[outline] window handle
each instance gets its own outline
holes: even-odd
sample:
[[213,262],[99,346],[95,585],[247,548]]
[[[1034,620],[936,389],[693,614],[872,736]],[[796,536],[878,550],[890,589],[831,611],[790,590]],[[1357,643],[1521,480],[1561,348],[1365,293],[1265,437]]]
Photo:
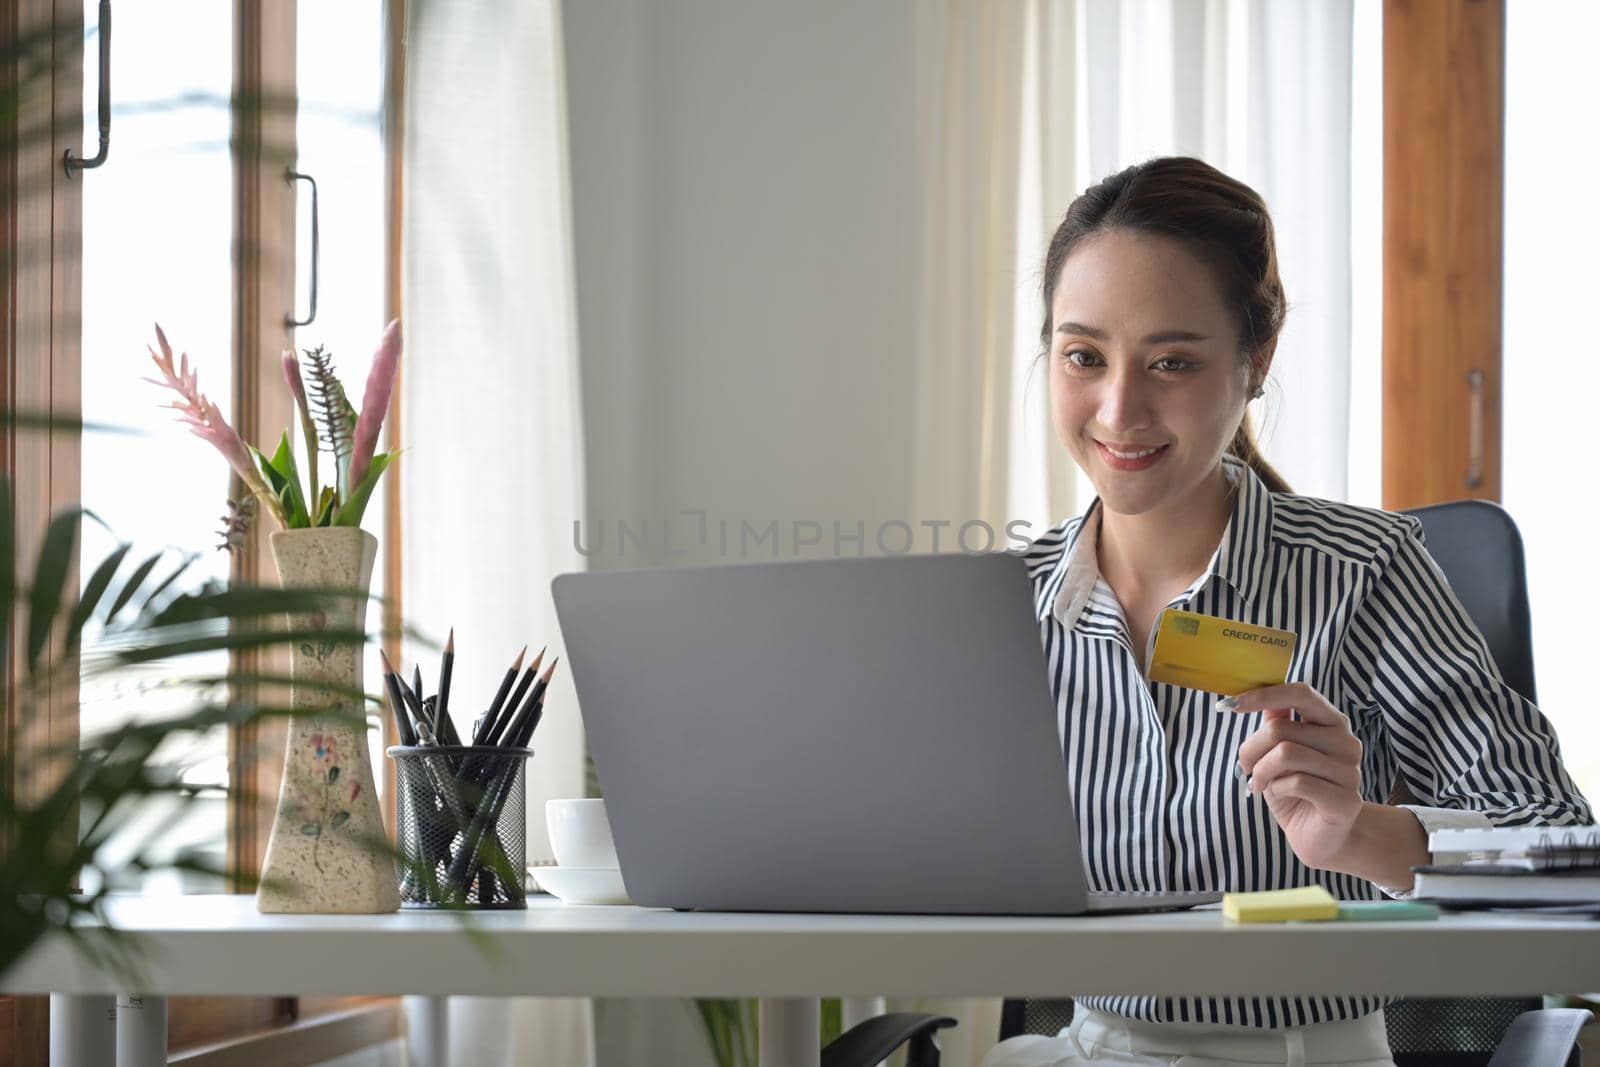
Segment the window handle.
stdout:
[[1484,411],[1485,375],[1480,369],[1474,369],[1468,372],[1466,379],[1469,390],[1468,435],[1468,467],[1465,480],[1466,489],[1477,490],[1483,483],[1484,449]]
[[294,328],[308,325],[314,321],[317,311],[320,253],[318,195],[316,182],[312,176],[289,169],[286,173],[287,180],[291,183],[300,179],[310,184],[311,192],[311,258],[310,305],[308,317],[303,320],[296,319],[292,310],[285,318],[288,326]]
[[99,138],[99,151],[93,158],[86,160],[76,155],[70,148],[65,151],[63,158],[64,171],[69,179],[78,171],[96,168],[104,164],[108,156],[111,121],[110,88],[110,55],[111,21],[110,0],[100,0],[98,12],[99,72],[97,111]]

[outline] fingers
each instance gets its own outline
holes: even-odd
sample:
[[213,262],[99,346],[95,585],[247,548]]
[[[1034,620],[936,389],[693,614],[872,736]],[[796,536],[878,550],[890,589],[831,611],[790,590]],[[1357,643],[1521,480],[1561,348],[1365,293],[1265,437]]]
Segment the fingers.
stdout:
[[1291,799],[1302,801],[1309,804],[1318,811],[1330,816],[1350,815],[1359,812],[1363,803],[1360,796],[1339,785],[1312,774],[1304,773],[1292,773],[1276,778],[1261,790],[1269,801]]
[[1359,799],[1361,776],[1359,766],[1293,742],[1283,742],[1278,744],[1246,770],[1250,777],[1252,791],[1260,795],[1283,777],[1311,776],[1325,782],[1345,796],[1354,795]]
[[1251,734],[1239,747],[1238,758],[1244,773],[1253,773],[1254,766],[1276,747],[1285,744],[1292,744],[1304,747],[1349,764],[1359,765],[1363,750],[1362,742],[1349,731],[1347,722],[1332,727],[1281,719],[1271,719]]
[[[1216,706],[1219,711],[1243,713],[1261,711],[1298,713],[1302,721],[1326,725],[1336,725],[1347,720],[1341,711],[1335,708],[1313,687],[1305,683],[1290,683],[1284,685],[1265,687],[1245,692],[1218,702]],[[1268,715],[1272,718],[1287,717],[1278,715]]]

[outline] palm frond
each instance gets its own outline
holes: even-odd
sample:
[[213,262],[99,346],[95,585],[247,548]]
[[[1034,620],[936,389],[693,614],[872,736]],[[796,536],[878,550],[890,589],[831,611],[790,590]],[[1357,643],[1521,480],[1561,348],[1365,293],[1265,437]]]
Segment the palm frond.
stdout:
[[61,604],[65,583],[74,556],[81,513],[75,509],[57,514],[50,523],[40,549],[29,599],[28,639],[26,664],[30,672],[36,667],[48,641]]
[[322,448],[334,455],[336,461],[338,493],[341,500],[345,496],[353,450],[357,414],[335,372],[331,355],[320,345],[305,352],[310,381],[308,386],[309,400]]
[[120,545],[99,564],[86,584],[69,618],[66,646],[69,650],[76,647],[82,632],[109,587],[111,581],[132,547],[129,542]]
[[138,592],[140,587],[153,571],[167,551],[163,549],[146,558],[125,581],[104,616],[104,621],[108,626],[115,620],[118,614],[133,598]]

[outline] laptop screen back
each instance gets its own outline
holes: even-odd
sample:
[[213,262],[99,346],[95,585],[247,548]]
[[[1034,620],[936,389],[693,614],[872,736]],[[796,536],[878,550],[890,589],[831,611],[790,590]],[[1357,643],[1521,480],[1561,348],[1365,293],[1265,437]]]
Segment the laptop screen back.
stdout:
[[1024,563],[1019,557],[997,554],[826,560],[561,575],[552,585],[566,649],[630,897],[638,905],[730,910],[964,914],[1072,914],[1084,908],[1083,872],[1053,703]]

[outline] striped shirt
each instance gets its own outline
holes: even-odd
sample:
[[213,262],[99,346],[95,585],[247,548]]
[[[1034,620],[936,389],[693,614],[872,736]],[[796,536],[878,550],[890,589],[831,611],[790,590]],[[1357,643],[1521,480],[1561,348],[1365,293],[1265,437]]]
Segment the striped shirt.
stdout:
[[[1288,679],[1308,683],[1347,715],[1364,747],[1361,770],[1364,799],[1384,803],[1399,779],[1424,806],[1416,809],[1425,826],[1447,822],[1447,813],[1482,813],[1471,818],[1495,825],[1588,823],[1590,808],[1563,768],[1554,731],[1540,711],[1505,685],[1482,639],[1423,545],[1420,523],[1415,518],[1269,490],[1246,465],[1226,456],[1225,469],[1235,488],[1232,517],[1206,572],[1169,606],[1298,633]],[[1026,552],[1091,889],[1252,891],[1320,884],[1340,899],[1380,899],[1385,891],[1364,879],[1304,866],[1292,852],[1262,798],[1247,798],[1235,769],[1239,745],[1261,725],[1261,714],[1217,714],[1215,695],[1148,680],[1141,671],[1118,599],[1098,572],[1098,500],[1087,511],[1038,537]],[[1082,996],[1087,1007],[1148,1021],[1279,1027],[1349,1019],[1380,1009],[1382,997],[1157,997]]]

